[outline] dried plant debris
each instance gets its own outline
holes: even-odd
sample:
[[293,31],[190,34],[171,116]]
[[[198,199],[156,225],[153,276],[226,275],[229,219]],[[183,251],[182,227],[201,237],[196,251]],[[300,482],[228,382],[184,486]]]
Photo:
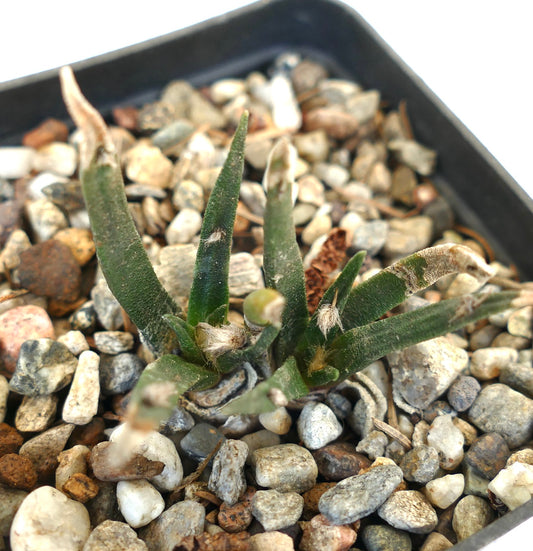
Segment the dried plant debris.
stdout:
[[[222,549],[317,549],[327,540],[372,550],[382,544],[392,548],[448,548],[529,499],[533,482],[532,285],[520,282],[512,268],[497,262],[486,238],[455,222],[451,209],[431,181],[438,153],[418,142],[410,124],[406,102],[385,108],[379,92],[336,77],[316,61],[292,53],[279,56],[268,72],[223,79],[197,90],[184,80],[171,81],[153,104],[115,107],[110,129],[81,95],[69,69],[63,71],[67,103],[86,139],[43,113],[43,123],[25,133],[23,144],[0,148],[0,525],[12,549],[73,548],[100,549],[99,541],[126,542],[127,548]],[[102,256],[102,233],[90,233],[89,219],[100,216],[106,239],[116,231],[99,210],[87,211],[82,198],[83,173],[94,169],[94,159],[125,182],[124,208],[130,213],[120,229],[132,238],[117,259],[117,279],[105,280],[94,253]],[[394,335],[399,298],[410,297],[401,308],[410,324],[424,328],[434,322],[419,306],[443,309],[444,299],[451,298],[448,334],[389,354],[385,362],[364,352]],[[244,155],[228,154],[242,174],[227,203],[237,214],[234,227],[207,206],[245,109],[250,114]],[[129,319],[122,307],[125,280],[142,276],[120,268],[130,255],[141,255],[158,292],[134,298]],[[301,376],[319,388],[308,394],[286,382],[302,368],[288,353],[303,329],[307,340],[298,351],[308,370]],[[131,426],[132,405],[172,413],[159,427]],[[509,310],[464,325],[475,310],[492,307],[501,288],[514,295]],[[151,345],[170,328],[179,336],[182,396],[169,381],[178,341],[165,339],[159,348]],[[368,312],[382,311],[357,351],[345,335],[374,321]],[[249,412],[223,409],[248,391],[258,392]],[[222,247],[229,266],[229,285],[214,292],[208,280],[223,279]],[[362,355],[365,369],[352,376],[353,355]],[[211,379],[195,366],[202,362],[219,370]],[[92,384],[80,384],[89,356]],[[257,415],[253,407],[267,403],[274,410]],[[155,309],[162,315],[155,326],[149,313]],[[194,268],[198,250],[206,265]],[[206,276],[200,282],[192,276],[203,268]],[[286,328],[287,310],[297,322]],[[142,374],[150,383],[134,389]],[[300,293],[286,296],[296,281]]]

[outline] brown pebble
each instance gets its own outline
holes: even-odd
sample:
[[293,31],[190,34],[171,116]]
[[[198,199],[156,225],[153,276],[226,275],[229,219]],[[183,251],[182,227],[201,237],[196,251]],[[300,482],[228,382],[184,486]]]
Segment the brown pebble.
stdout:
[[32,462],[27,458],[14,453],[10,453],[0,457],[0,482],[10,487],[29,491],[35,486],[38,477]]
[[310,131],[322,129],[332,138],[340,140],[346,139],[356,133],[359,125],[357,120],[353,115],[339,110],[334,107],[325,107],[312,110],[305,114],[304,121],[304,127],[306,131]]
[[68,246],[80,266],[83,266],[87,264],[95,254],[95,244],[90,230],[83,228],[66,228],[59,231],[54,235],[54,239],[60,241]]
[[132,106],[127,106],[123,107],[118,107],[114,108],[112,112],[113,118],[116,124],[121,127],[131,131],[136,131],[138,126],[138,116],[139,112],[137,108]]
[[73,301],[61,301],[56,299],[50,298],[48,302],[47,310],[50,315],[55,318],[60,318],[68,315],[72,313],[81,307],[87,300],[87,296],[83,296]]
[[351,476],[359,474],[361,470],[370,466],[370,460],[364,455],[357,452],[355,446],[348,442],[339,442],[324,447],[313,452],[313,456],[317,464],[319,472],[326,480],[335,481],[339,481]]
[[51,239],[32,246],[24,251],[20,255],[19,277],[21,286],[40,296],[45,296],[68,302],[76,300],[79,295],[81,284],[81,268],[67,245],[55,239]]
[[249,526],[252,520],[252,513],[250,505],[242,502],[239,502],[232,506],[228,506],[223,502],[221,506],[217,517],[218,525],[227,532],[232,533],[242,532]]
[[12,454],[16,453],[19,449],[23,442],[23,436],[13,427],[5,423],[0,423],[0,457],[1,457],[7,454]]
[[31,460],[37,472],[40,481],[47,482],[49,478],[53,475],[58,465],[58,455],[64,448],[69,437],[75,425],[69,424],[63,424],[52,428],[25,442],[19,451],[20,455],[26,457]]
[[54,338],[54,330],[52,322],[46,310],[37,306],[31,305],[26,305],[13,308],[0,315],[0,359],[9,375],[12,374],[15,369],[21,346],[26,340],[44,338]]
[[23,136],[22,143],[25,146],[32,147],[36,149],[53,142],[66,142],[68,138],[68,127],[62,122],[53,118],[48,118],[41,123],[40,125],[28,132]]
[[322,495],[328,490],[337,484],[334,482],[320,482],[303,494],[304,502],[304,507],[302,516],[304,520],[309,520],[319,513],[318,503]]
[[88,424],[81,426],[76,426],[70,438],[69,442],[71,446],[80,445],[84,445],[91,448],[103,441],[107,439],[104,433],[105,428],[105,424],[102,418],[98,417],[94,417]]
[[116,460],[120,450],[119,445],[112,442],[101,442],[92,449],[89,461],[94,474],[97,479],[104,481],[134,480],[154,477],[161,473],[165,466],[163,462],[150,460],[139,454],[124,458],[120,463]]
[[205,532],[197,536],[187,536],[182,538],[181,542],[174,547],[174,551],[248,551],[250,535],[248,532],[241,532],[233,534],[229,534],[225,532],[221,532],[214,534],[210,534]]
[[66,481],[62,488],[63,492],[73,499],[82,503],[85,503],[96,496],[99,490],[99,486],[95,481],[85,474],[81,473],[75,473]]
[[9,200],[0,203],[0,248],[3,247],[11,234],[16,229],[20,229],[22,225],[22,207],[20,202],[15,200]]

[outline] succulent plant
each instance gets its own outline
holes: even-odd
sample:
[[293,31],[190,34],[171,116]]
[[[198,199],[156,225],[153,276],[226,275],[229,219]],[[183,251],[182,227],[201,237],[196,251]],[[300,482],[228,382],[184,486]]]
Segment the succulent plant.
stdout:
[[311,389],[335,385],[386,354],[453,331],[495,313],[533,303],[533,292],[524,290],[480,292],[446,300],[398,315],[384,316],[410,296],[448,274],[462,272],[477,279],[480,286],[492,276],[491,268],[474,252],[465,246],[444,244],[425,249],[395,263],[354,287],[354,283],[365,257],[364,251],[352,256],[330,286],[316,300],[317,306],[310,308],[303,264],[292,218],[292,197],[294,150],[287,138],[280,139],[271,151],[263,182],[266,193],[263,266],[266,288],[252,292],[244,301],[245,328],[227,322],[229,299],[228,278],[233,229],[243,171],[248,114],[243,113],[224,164],[205,210],[192,287],[185,315],[158,281],[127,208],[120,165],[102,116],[83,97],[69,67],[61,70],[62,91],[68,110],[83,135],[80,147],[80,176],[101,268],[111,290],[137,327],[144,342],[158,358],[144,369],[130,400],[130,419],[138,424],[157,424],[169,414],[186,391],[207,389],[216,384],[221,377],[246,363],[259,367],[264,379],[251,390],[221,407],[222,414],[251,414],[269,411],[308,394]]

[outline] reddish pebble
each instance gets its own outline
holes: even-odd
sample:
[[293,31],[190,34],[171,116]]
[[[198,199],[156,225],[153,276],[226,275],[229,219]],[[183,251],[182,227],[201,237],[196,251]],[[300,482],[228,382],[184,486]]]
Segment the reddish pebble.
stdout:
[[133,131],[137,130],[138,122],[138,118],[139,112],[137,108],[130,106],[125,107],[118,107],[114,108],[112,113],[115,123],[119,126],[129,130]]
[[228,506],[223,502],[221,506],[217,517],[218,525],[227,532],[232,533],[242,532],[249,526],[252,520],[252,514],[250,505],[242,502],[239,502],[232,506]]
[[21,434],[13,427],[5,423],[0,423],[0,457],[1,457],[7,454],[12,454],[17,452],[23,442],[23,438]]
[[21,345],[27,340],[31,339],[48,338],[54,338],[54,330],[52,322],[45,309],[32,305],[26,305],[13,308],[0,315],[0,359],[6,371],[10,375],[14,372],[19,354]]
[[303,533],[299,548],[302,551],[348,551],[357,539],[357,532],[348,525],[331,525],[323,515],[317,515],[311,521],[304,524],[303,529]]
[[37,149],[52,142],[66,142],[68,138],[68,127],[62,122],[56,119],[50,118],[44,121],[37,127],[25,134],[22,140],[24,146],[32,147]]
[[304,505],[303,516],[304,520],[309,520],[313,517],[319,513],[318,503],[322,495],[328,490],[337,484],[333,482],[322,482],[317,484],[312,488],[303,494],[304,501]]
[[351,476],[359,474],[360,470],[370,467],[370,460],[364,455],[357,452],[355,446],[348,442],[341,442],[328,445],[313,452],[313,456],[317,464],[319,472],[326,480],[335,481],[339,481]]
[[27,458],[14,453],[4,455],[0,459],[0,482],[12,488],[30,491],[34,487],[37,482],[37,474],[35,469],[31,460]]
[[99,417],[95,417],[88,424],[81,426],[76,426],[70,438],[70,443],[69,447],[72,447],[76,445],[84,445],[90,448],[107,439],[104,433],[105,428],[105,424],[103,419]]
[[81,269],[69,247],[58,240],[50,239],[24,250],[20,255],[19,277],[21,286],[40,296],[44,296],[67,302],[75,301],[79,296],[81,285]]

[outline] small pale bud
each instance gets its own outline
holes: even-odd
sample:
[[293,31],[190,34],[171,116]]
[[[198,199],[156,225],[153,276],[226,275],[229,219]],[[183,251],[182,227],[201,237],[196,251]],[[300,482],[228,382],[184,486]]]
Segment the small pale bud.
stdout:
[[239,349],[246,343],[246,336],[243,328],[232,323],[217,327],[212,326],[207,323],[201,322],[196,326],[196,340],[198,345],[209,359],[215,359],[226,352]]
[[320,330],[323,334],[325,338],[329,332],[333,327],[338,326],[341,330],[343,329],[339,312],[337,307],[333,304],[323,304],[319,309],[317,313],[317,325]]
[[275,290],[270,288],[264,288],[251,292],[244,301],[243,309],[245,321],[251,329],[259,329],[269,325],[280,326],[282,314],[285,306],[285,299],[282,294]]

